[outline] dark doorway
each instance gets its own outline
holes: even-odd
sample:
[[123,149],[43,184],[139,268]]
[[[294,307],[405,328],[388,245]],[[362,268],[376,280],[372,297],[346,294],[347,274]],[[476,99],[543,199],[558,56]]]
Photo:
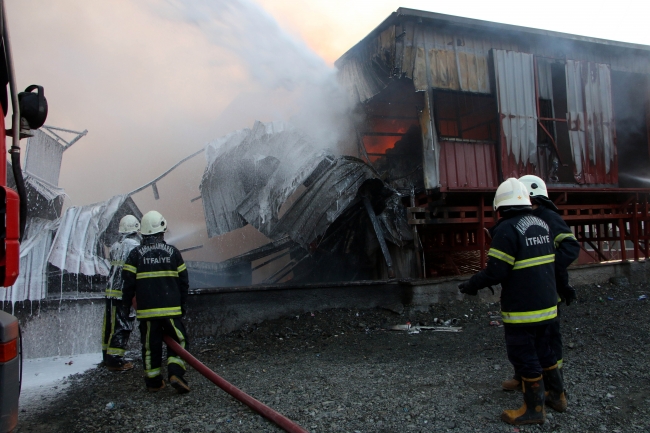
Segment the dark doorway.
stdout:
[[619,187],[650,187],[650,161],[647,120],[648,116],[648,80],[647,76],[640,74],[612,71],[612,97],[616,126],[617,147],[619,166]]

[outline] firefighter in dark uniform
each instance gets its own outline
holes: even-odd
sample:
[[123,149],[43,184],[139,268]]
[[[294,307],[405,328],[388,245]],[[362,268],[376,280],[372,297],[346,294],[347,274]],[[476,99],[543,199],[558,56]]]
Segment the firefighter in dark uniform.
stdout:
[[[556,287],[558,294],[558,320],[551,325],[550,334],[550,344],[558,359],[558,368],[564,380],[563,367],[564,360],[562,340],[560,330],[560,304],[564,301],[568,307],[576,298],[576,292],[569,283],[568,266],[577,259],[580,251],[580,246],[573,232],[561,217],[555,204],[549,199],[545,182],[537,176],[527,174],[519,179],[526,187],[529,193],[533,207],[533,215],[537,216],[548,224],[554,240],[555,252],[555,263]],[[509,391],[522,389],[520,377],[516,371],[514,377],[502,383],[502,388]]]
[[106,306],[102,330],[102,343],[103,361],[106,368],[112,371],[126,371],[133,368],[133,363],[124,360],[124,356],[129,337],[133,329],[134,317],[130,316],[130,306],[123,305],[122,299],[123,293],[122,268],[127,257],[132,249],[140,245],[140,223],[134,215],[126,215],[120,221],[118,230],[121,235],[121,239],[112,245],[109,254],[111,265],[108,283],[105,294],[106,298]]
[[[166,244],[164,237],[168,224],[161,214],[155,211],[150,211],[142,217],[141,230],[143,238],[142,245],[134,249],[128,257],[123,269],[123,303],[130,306],[135,296],[137,306],[136,315],[139,321],[142,345],[142,357],[144,365],[146,388],[153,393],[166,387],[161,375],[163,335],[171,336],[182,348],[188,349],[187,335],[181,317],[185,312],[185,304],[189,286],[188,273],[180,252],[176,247]],[[167,347],[167,366],[169,383],[180,393],[188,393],[190,389],[184,377],[186,367],[184,362],[174,351]]]
[[551,234],[547,223],[532,214],[531,202],[525,186],[515,178],[509,178],[498,187],[494,201],[494,209],[499,212],[500,218],[492,232],[493,235],[486,268],[458,286],[463,294],[476,295],[480,289],[500,283],[502,287],[501,296],[501,307],[508,358],[515,368],[521,374],[524,402],[520,409],[504,411],[501,416],[502,420],[513,425],[532,424],[543,424],[545,420],[545,383],[548,387],[547,404],[558,409],[566,410],[562,379],[557,368],[557,360],[549,344],[549,326],[557,317],[557,295],[555,285],[555,254]]

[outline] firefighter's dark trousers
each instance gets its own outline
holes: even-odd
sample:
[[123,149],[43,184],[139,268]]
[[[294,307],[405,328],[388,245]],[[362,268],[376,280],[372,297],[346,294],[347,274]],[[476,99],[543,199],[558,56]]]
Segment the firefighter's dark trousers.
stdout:
[[526,378],[535,378],[541,376],[544,368],[550,367],[556,364],[556,357],[550,346],[550,324],[526,326],[521,327],[504,324],[506,346],[508,358],[514,367],[516,373]]
[[[558,316],[556,320],[549,325],[549,342],[551,349],[554,353],[557,360],[558,368],[561,369],[563,365],[563,348],[562,339],[560,331],[560,304],[558,304]],[[515,373],[514,378],[521,381],[521,373],[515,369]]]
[[562,369],[563,363],[563,347],[561,334],[560,329],[560,304],[558,304],[558,316],[555,322],[554,322],[549,325],[550,329],[550,343],[551,347],[557,358],[558,368]]
[[[170,317],[166,318],[140,320],[139,327],[141,333],[142,349],[142,356],[145,374],[145,382],[148,387],[156,387],[160,386],[162,379],[161,371],[163,350],[163,336],[167,335],[174,339],[182,348],[189,349],[189,344],[185,329],[180,317]],[[167,363],[168,377],[174,376],[183,377],[186,369],[185,363],[174,351],[167,347]]]
[[129,337],[133,329],[133,323],[135,319],[129,317],[130,307],[124,306],[121,299],[107,297],[102,331],[102,350],[104,363],[108,366],[120,366],[122,363]]

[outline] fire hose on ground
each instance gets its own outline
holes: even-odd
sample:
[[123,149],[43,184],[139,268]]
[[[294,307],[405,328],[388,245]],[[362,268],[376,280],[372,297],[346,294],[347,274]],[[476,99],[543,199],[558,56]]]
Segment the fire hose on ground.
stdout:
[[252,397],[248,395],[234,386],[211,370],[188,352],[169,336],[164,336],[164,340],[168,347],[172,349],[175,353],[205,377],[235,398],[245,404],[258,413],[273,422],[286,431],[290,433],[307,433],[309,432],[279,413]]

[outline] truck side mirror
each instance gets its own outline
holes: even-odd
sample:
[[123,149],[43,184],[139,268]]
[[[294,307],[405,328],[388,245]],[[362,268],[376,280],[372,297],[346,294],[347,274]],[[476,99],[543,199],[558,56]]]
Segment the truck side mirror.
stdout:
[[[18,94],[21,118],[25,119],[31,129],[38,129],[45,123],[48,112],[48,108],[47,101],[44,95],[44,90],[42,86],[34,85],[30,85],[25,90],[25,91]],[[33,93],[34,89],[38,92]]]

